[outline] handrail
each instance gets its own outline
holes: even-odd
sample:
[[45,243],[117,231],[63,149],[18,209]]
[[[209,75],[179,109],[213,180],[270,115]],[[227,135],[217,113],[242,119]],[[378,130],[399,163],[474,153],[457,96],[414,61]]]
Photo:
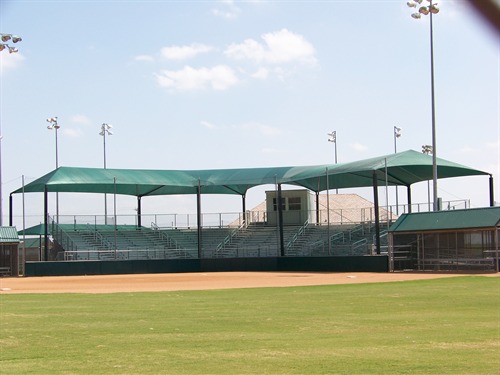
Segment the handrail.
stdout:
[[367,244],[368,242],[369,241],[365,238],[363,238],[351,244],[351,251],[353,251],[362,246]]
[[243,220],[241,224],[234,230],[228,235],[224,238],[222,242],[218,244],[215,250],[214,255],[215,255],[220,251],[224,249],[227,244],[231,243],[233,238],[239,233],[241,232],[243,228],[247,229],[246,220]]
[[151,228],[152,230],[157,232],[160,239],[166,241],[170,247],[172,244],[176,251],[177,250],[184,249],[178,243],[175,239],[173,239],[165,233],[162,231],[160,229],[156,224],[152,222],[151,224]]
[[344,232],[337,232],[330,236],[330,243],[337,240],[339,238],[341,238],[343,243],[344,241],[345,243],[345,237]]
[[294,235],[291,240],[287,242],[286,248],[288,249],[292,247],[299,237],[304,235],[307,227],[309,225],[309,221],[307,219],[305,222],[298,230]]

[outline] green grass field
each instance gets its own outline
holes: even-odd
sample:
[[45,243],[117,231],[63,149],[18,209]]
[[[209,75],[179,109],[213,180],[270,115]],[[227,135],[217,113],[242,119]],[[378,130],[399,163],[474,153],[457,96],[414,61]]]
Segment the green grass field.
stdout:
[[148,293],[0,295],[0,374],[318,374],[498,374],[500,366],[500,278],[468,276],[422,281],[325,286]]

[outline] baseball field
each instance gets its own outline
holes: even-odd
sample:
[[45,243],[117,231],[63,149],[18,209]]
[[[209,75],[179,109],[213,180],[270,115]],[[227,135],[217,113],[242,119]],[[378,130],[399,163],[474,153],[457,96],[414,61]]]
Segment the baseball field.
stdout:
[[167,274],[26,278],[0,278],[0,373],[5,374],[349,374],[497,374],[500,367],[500,279],[497,274],[482,275],[331,273],[233,273]]

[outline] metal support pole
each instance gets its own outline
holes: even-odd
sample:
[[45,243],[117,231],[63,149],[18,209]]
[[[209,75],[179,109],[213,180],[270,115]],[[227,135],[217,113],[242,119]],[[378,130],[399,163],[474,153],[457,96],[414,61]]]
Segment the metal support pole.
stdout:
[[320,223],[320,214],[319,197],[319,191],[317,191],[315,192],[316,198],[316,225],[319,225]]
[[197,194],[197,230],[198,252],[198,258],[201,259],[202,257],[202,226],[201,219],[202,221],[201,210],[201,184],[200,179],[198,179]]
[[13,226],[13,197],[12,192],[9,196],[9,226]]
[[407,195],[408,209],[408,213],[411,213],[412,211],[412,200],[411,189],[411,185],[408,185],[407,188]]
[[433,150],[432,154],[433,172],[433,211],[439,211],[438,202],[438,192],[437,181],[438,177],[437,168],[437,156],[436,137],[435,104],[434,79],[434,63],[433,40],[433,14],[434,13],[430,12],[430,41],[431,69],[431,101],[432,123],[432,146]]
[[243,219],[245,223],[245,225],[248,225],[247,221],[246,212],[246,194],[242,194],[242,205]]
[[142,219],[141,215],[142,213],[141,198],[139,195],[137,198],[137,219],[138,227],[139,229],[142,225]]
[[48,235],[48,224],[49,226],[48,219],[48,190],[47,185],[45,185],[44,190],[44,258],[43,260],[47,261],[48,259],[48,248],[49,244]]
[[380,225],[379,210],[378,193],[378,189],[377,172],[375,169],[373,172],[373,191],[374,195],[375,223],[375,232],[376,250],[376,254],[380,256]]
[[283,213],[282,200],[282,193],[281,184],[278,184],[278,197],[277,201],[278,207],[278,213],[279,229],[280,251],[281,256],[285,256],[284,237]]
[[490,203],[490,207],[492,207],[495,205],[494,198],[494,182],[493,177],[491,174],[489,177],[489,191]]

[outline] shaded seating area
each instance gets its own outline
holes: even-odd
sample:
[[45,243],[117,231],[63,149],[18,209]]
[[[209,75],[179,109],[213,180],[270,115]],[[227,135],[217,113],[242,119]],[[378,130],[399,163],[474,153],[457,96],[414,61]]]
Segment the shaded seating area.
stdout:
[[[197,195],[196,257],[201,259],[205,254],[204,248],[202,220],[202,195],[207,194],[229,194],[242,196],[242,215],[246,213],[246,193],[250,189],[257,186],[269,184],[276,186],[276,202],[283,202],[282,185],[299,186],[313,192],[318,196],[320,192],[335,189],[362,187],[373,187],[373,205],[375,253],[381,254],[382,238],[378,194],[378,186],[403,186],[407,188],[408,211],[411,211],[411,186],[416,183],[433,179],[433,162],[431,156],[412,150],[402,152],[348,163],[324,165],[210,170],[143,170],[60,167],[11,193],[11,199],[13,194],[40,192],[44,194],[44,260],[49,260],[48,248],[49,192],[88,193],[128,195],[137,197],[137,228],[142,228],[142,216],[141,199],[153,196],[187,194]],[[466,176],[489,176],[489,185],[490,205],[493,205],[493,180],[491,174],[439,158],[437,160],[438,178],[448,178]],[[276,231],[279,237],[277,243],[280,256],[285,256],[288,250],[288,234],[284,224],[282,204],[277,204]],[[121,238],[115,232],[113,240],[116,252],[119,240],[122,246],[127,246],[126,240]],[[324,221],[319,216],[319,199],[316,199],[316,222]],[[106,235],[100,242],[109,248],[110,241]],[[13,202],[10,198],[10,223],[12,223]],[[330,208],[325,222],[330,226]],[[331,240],[327,240],[328,248],[331,253]],[[272,241],[265,239],[265,243]],[[191,245],[187,250],[191,251]]]

